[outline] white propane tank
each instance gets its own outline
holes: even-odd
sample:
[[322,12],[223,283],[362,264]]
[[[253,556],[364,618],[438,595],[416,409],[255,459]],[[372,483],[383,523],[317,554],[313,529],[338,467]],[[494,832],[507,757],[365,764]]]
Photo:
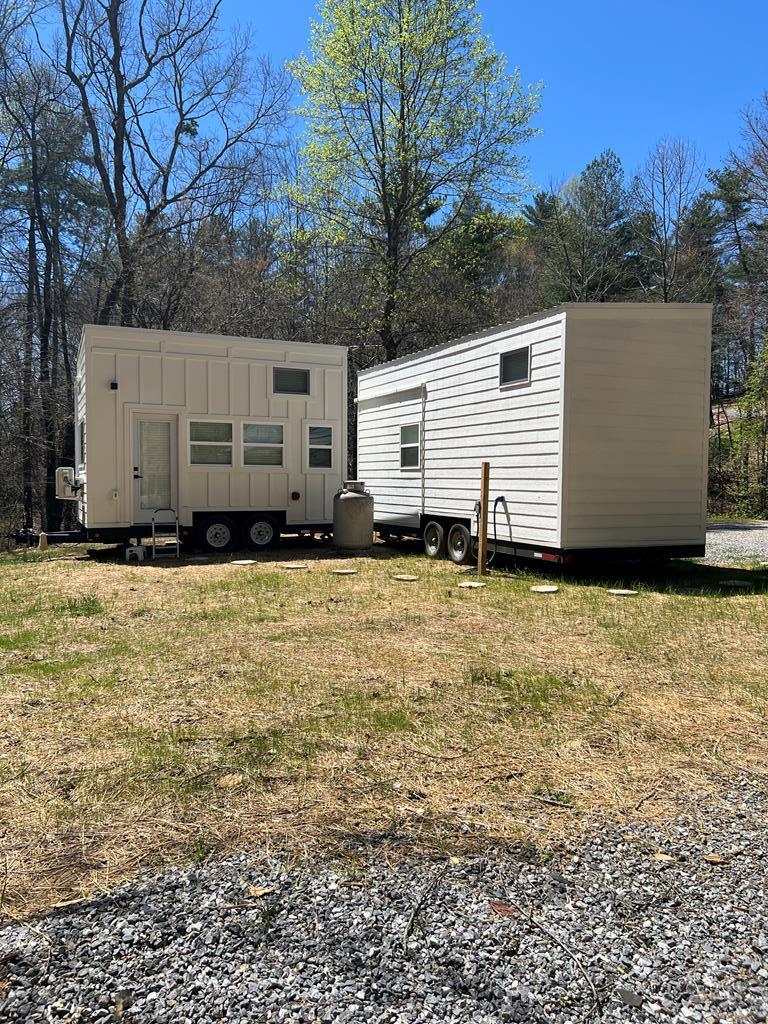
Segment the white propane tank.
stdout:
[[342,487],[334,496],[334,521],[333,536],[334,546],[339,550],[358,551],[370,549],[373,542],[374,500],[363,481],[344,481]]

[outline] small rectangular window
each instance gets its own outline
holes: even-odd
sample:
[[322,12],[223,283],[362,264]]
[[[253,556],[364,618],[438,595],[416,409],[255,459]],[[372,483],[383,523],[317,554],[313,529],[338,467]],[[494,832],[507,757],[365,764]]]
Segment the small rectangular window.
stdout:
[[283,455],[284,429],[281,424],[243,424],[243,465],[248,466],[265,466],[282,467],[284,463]]
[[332,468],[332,452],[333,430],[331,426],[309,426],[308,431],[308,468],[328,469]]
[[227,422],[198,421],[190,423],[190,465],[217,465],[232,466],[232,424]]
[[273,393],[278,394],[306,396],[310,394],[310,371],[306,369],[301,369],[290,367],[273,367]]
[[406,425],[400,427],[400,464],[401,468],[419,468],[420,464],[420,424],[412,424]]
[[528,383],[530,379],[530,345],[523,348],[500,354],[500,386]]

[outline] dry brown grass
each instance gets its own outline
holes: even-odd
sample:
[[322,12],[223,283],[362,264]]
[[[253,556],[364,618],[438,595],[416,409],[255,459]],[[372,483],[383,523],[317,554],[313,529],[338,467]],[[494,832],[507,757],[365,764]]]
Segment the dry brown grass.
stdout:
[[[23,914],[108,887],[143,867],[203,858],[210,853],[264,843],[300,853],[321,848],[342,856],[367,850],[453,850],[563,836],[603,817],[670,816],[692,795],[719,787],[735,772],[766,773],[767,605],[765,573],[727,571],[754,581],[752,592],[724,592],[719,570],[692,566],[640,582],[640,596],[623,599],[606,594],[607,580],[563,582],[556,596],[533,595],[530,575],[493,574],[484,590],[461,590],[456,567],[382,549],[372,558],[334,559],[329,552],[292,549],[245,568],[214,560],[129,567],[114,561],[65,559],[0,561],[0,692],[4,708],[0,741],[0,911]],[[280,562],[306,559],[310,569],[290,572]],[[391,580],[398,571],[419,574],[417,584]],[[354,565],[356,576],[332,576],[331,568]]]

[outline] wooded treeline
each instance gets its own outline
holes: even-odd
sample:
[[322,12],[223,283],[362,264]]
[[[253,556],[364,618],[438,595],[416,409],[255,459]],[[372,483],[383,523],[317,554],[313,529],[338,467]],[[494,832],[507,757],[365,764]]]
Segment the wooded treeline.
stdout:
[[714,511],[768,514],[768,94],[746,113],[728,165],[707,170],[690,143],[663,139],[631,174],[608,149],[568,182],[550,185],[525,202],[524,145],[535,133],[538,89],[526,87],[484,36],[473,3],[455,0],[322,0],[305,55],[282,70],[260,55],[246,32],[222,29],[218,4],[209,0],[59,0],[38,10],[13,0],[0,0],[0,454],[0,532],[21,526],[58,529],[64,509],[53,494],[53,469],[73,462],[72,387],[81,324],[90,322],[348,344],[353,369],[567,301],[714,301],[712,505]]

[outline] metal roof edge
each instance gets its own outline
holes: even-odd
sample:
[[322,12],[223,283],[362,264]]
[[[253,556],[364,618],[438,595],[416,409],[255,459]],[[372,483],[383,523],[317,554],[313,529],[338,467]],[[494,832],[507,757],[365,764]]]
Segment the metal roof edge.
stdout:
[[467,342],[482,340],[504,330],[518,327],[534,321],[550,319],[560,314],[575,311],[623,309],[627,310],[672,309],[712,309],[712,303],[677,303],[623,302],[605,303],[597,302],[565,302],[560,304],[526,316],[502,323],[410,353],[377,364],[364,370],[358,370],[358,378],[365,376],[385,366],[390,367],[411,361],[423,355],[429,354]]
[[117,336],[125,333],[168,337],[185,339],[192,338],[220,341],[230,344],[245,342],[251,342],[293,347],[306,349],[322,347],[348,352],[349,346],[345,345],[319,342],[303,342],[286,340],[275,338],[257,338],[249,336],[227,335],[213,333],[186,331],[174,331],[157,328],[144,328],[87,323],[82,326],[81,338],[89,331],[110,332]]

